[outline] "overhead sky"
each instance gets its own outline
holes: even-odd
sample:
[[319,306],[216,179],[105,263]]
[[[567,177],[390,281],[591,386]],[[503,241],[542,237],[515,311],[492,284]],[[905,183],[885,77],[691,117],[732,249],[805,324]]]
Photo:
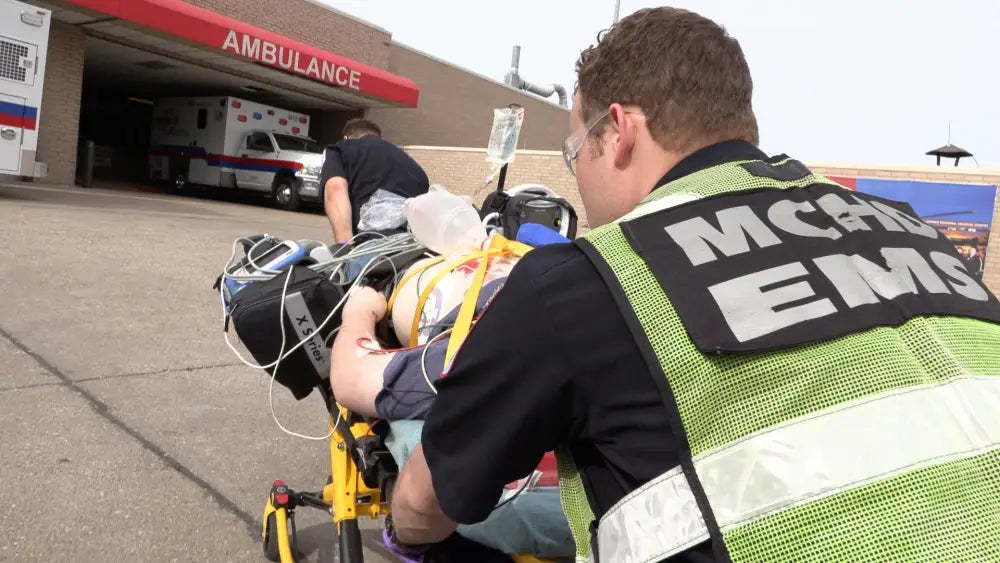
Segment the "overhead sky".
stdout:
[[[995,0],[841,0],[834,2],[790,0],[689,0],[670,3],[709,16],[725,26],[742,43],[755,83],[754,103],[760,125],[762,149],[771,153],[785,153],[807,161],[897,164],[934,164],[933,157],[923,154],[948,142],[950,120],[952,143],[972,152],[982,168],[1000,168],[1000,4]],[[501,82],[509,67],[512,45],[521,45],[520,73],[524,79],[537,84],[561,83],[570,93],[575,82],[574,63],[581,49],[596,41],[597,32],[613,23],[614,0],[507,0],[500,2],[454,0],[320,0],[336,8],[392,32],[393,40]],[[621,0],[620,16],[662,3],[634,0]],[[971,159],[963,159],[962,167],[978,167]]]

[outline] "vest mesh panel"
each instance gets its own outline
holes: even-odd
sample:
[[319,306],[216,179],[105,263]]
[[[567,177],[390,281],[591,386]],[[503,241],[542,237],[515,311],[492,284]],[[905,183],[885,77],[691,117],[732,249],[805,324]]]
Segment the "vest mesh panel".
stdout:
[[560,447],[555,450],[560,483],[560,500],[570,528],[571,533],[575,543],[577,561],[588,559],[590,536],[589,527],[594,518],[579,472],[569,448]]
[[1000,478],[1000,452],[994,452],[977,457],[928,467],[880,481],[763,519],[724,534],[733,558],[751,561],[844,561],[861,559],[871,561],[1000,561],[1000,513],[996,488]]
[[[620,283],[670,382],[693,456],[701,455],[755,432],[825,408],[881,392],[944,381],[960,375],[1000,376],[1000,326],[973,320],[939,317],[917,318],[898,328],[878,328],[836,339],[773,353],[720,356],[704,355],[693,346],[682,323],[651,271],[633,250],[617,223],[593,230],[586,236],[606,261]],[[890,478],[761,518],[723,532],[733,560],[879,559],[910,558],[976,559],[996,552],[1000,536],[1000,467],[996,453],[937,465]],[[789,188],[830,181],[815,174],[789,183],[755,176],[733,162],[691,174],[654,192],[644,204],[678,192],[704,196],[755,188]]]

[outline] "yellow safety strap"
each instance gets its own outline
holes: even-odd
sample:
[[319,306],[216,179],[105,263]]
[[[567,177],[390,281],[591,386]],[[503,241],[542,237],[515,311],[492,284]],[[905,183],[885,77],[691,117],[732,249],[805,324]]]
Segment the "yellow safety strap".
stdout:
[[449,340],[444,360],[444,366],[448,366],[454,355],[458,350],[471,329],[472,320],[484,280],[489,267],[489,257],[494,256],[510,255],[520,257],[532,250],[530,246],[495,235],[486,251],[487,256],[482,258],[477,269],[472,283],[466,293]]
[[419,296],[411,327],[409,346],[414,347],[418,345],[419,329],[422,312],[425,305],[437,284],[443,277],[453,272],[454,270],[472,260],[479,258],[483,261],[487,261],[487,251],[475,251],[475,252],[464,255],[450,263],[433,277],[426,287]]
[[[397,283],[387,303],[387,311],[391,311],[394,303],[400,290],[409,280],[423,272],[430,267],[443,261],[445,257],[443,256],[439,256],[427,261],[419,267],[411,270]],[[420,309],[418,309],[419,314]]]
[[[478,258],[480,262],[478,266],[472,283],[463,300],[455,326],[449,339],[449,345],[446,351],[445,364],[449,361],[467,335],[471,327],[472,318],[482,285],[489,267],[489,258],[501,256],[523,256],[533,248],[520,242],[510,240],[495,234],[486,250],[475,251],[462,255],[448,264],[434,276],[419,295],[411,327],[409,346],[414,347],[419,344],[419,328],[423,309],[432,292],[441,279],[463,265]],[[408,281],[431,267],[444,261],[445,256],[439,256],[411,270],[397,283],[387,303],[387,311],[391,311],[400,290]]]

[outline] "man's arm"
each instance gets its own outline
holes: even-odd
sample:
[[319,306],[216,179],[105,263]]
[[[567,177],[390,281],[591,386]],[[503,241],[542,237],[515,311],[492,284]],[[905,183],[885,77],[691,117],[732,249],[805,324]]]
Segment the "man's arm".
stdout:
[[372,353],[359,345],[359,341],[368,341],[368,347],[376,347],[375,324],[386,314],[386,297],[370,288],[361,287],[352,294],[345,303],[341,316],[341,327],[336,336],[331,353],[330,381],[334,396],[341,405],[364,416],[376,417],[375,399],[383,386],[383,372],[393,357],[391,353]]
[[347,179],[342,154],[338,146],[331,146],[326,150],[321,177],[323,184],[323,197],[324,209],[332,228],[335,242],[342,243],[349,241],[353,237],[352,211],[349,193],[349,185]]
[[422,434],[420,454],[409,457],[394,491],[392,511],[394,527],[401,541],[416,544],[436,542],[453,531],[455,523],[474,524],[487,518],[499,500],[506,484],[529,475],[538,465],[545,453],[567,438],[571,424],[571,372],[563,355],[564,345],[550,323],[545,305],[545,294],[534,285],[551,268],[541,249],[528,254],[514,269],[502,290],[470,333],[446,375],[436,383],[438,394],[427,416]]
[[438,502],[433,488],[430,470],[424,457],[422,445],[418,445],[411,454],[399,475],[393,494],[391,512],[398,539],[402,543],[410,545],[420,545],[436,543],[444,540],[456,530],[457,524],[444,514]]
[[327,180],[324,190],[324,207],[332,228],[335,242],[340,243],[348,242],[353,237],[352,216],[352,210],[349,196],[347,179],[340,177],[334,177]]

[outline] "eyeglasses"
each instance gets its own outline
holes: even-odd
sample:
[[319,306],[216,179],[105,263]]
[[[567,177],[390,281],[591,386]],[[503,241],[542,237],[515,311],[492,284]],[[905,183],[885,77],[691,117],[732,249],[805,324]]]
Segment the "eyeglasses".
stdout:
[[[574,163],[578,155],[589,132],[602,120],[610,114],[610,107],[602,113],[585,124],[584,130],[581,133],[567,137],[564,142],[563,153],[564,161],[571,174],[575,176]],[[645,117],[645,115],[639,112],[626,110],[624,113],[635,115],[639,117]]]
[[571,135],[564,140],[563,155],[564,161],[571,174],[575,176],[575,172],[573,164],[585,140],[591,129],[597,125],[604,117],[608,116],[610,112],[610,108],[587,123],[582,133],[575,135]]

